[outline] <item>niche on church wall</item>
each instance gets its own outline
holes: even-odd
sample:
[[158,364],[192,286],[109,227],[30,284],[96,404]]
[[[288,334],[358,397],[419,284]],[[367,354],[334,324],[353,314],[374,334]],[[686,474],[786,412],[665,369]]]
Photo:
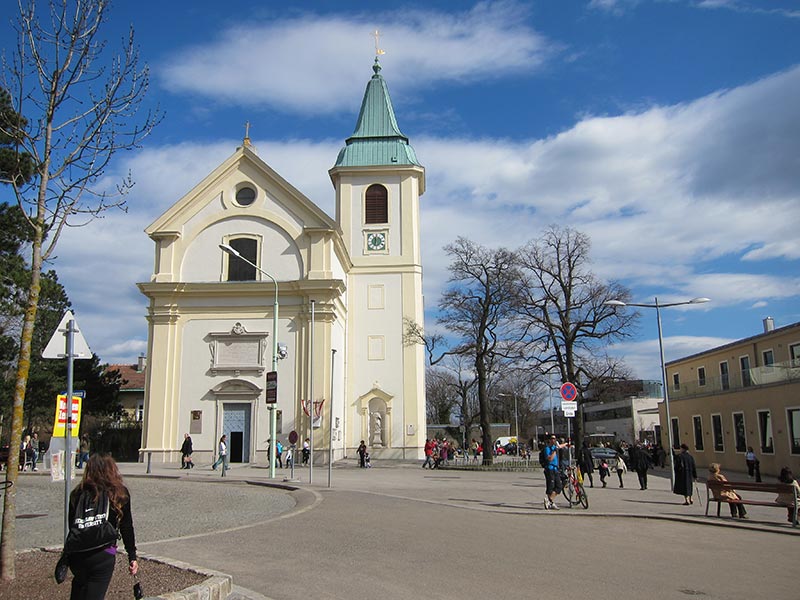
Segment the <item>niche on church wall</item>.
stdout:
[[384,447],[388,446],[387,431],[388,424],[387,419],[387,406],[385,401],[379,398],[372,398],[369,402],[368,410],[369,418],[369,426],[368,445],[371,447]]

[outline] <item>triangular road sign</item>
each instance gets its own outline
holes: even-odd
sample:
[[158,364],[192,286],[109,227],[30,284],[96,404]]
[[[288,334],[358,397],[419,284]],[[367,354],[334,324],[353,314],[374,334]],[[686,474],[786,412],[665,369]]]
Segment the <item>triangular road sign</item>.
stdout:
[[71,311],[67,311],[61,321],[57,329],[48,343],[42,354],[42,358],[49,359],[67,358],[67,341],[68,325],[69,321],[74,321],[73,336],[73,359],[92,359],[92,353],[84,337],[80,331],[73,315]]

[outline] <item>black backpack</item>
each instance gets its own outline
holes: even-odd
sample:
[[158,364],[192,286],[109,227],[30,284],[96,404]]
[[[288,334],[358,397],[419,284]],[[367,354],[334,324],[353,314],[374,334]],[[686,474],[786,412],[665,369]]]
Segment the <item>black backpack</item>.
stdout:
[[547,446],[543,446],[539,453],[539,463],[543,468],[547,468],[550,464],[549,457],[547,451]]
[[74,515],[65,541],[64,548],[64,553],[82,552],[109,546],[115,543],[119,536],[117,528],[109,521],[110,503],[108,497],[104,492],[100,492],[96,499],[93,492],[84,489],[80,494],[74,510]]

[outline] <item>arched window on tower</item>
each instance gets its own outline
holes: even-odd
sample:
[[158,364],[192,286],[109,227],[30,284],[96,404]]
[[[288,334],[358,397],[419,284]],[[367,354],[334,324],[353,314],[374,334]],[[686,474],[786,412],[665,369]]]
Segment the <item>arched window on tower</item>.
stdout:
[[388,194],[387,190],[383,185],[377,184],[373,184],[367,188],[365,200],[365,224],[383,224],[388,223]]
[[[256,269],[242,260],[238,257],[226,254],[228,260],[227,281],[252,281],[256,280]],[[232,238],[227,242],[231,247],[237,251],[241,256],[255,264],[258,264],[257,260],[258,242],[256,238]]]

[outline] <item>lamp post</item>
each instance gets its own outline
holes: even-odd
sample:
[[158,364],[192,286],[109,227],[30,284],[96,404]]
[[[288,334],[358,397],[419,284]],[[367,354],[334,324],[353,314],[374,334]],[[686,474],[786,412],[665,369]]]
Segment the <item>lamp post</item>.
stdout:
[[[279,304],[278,301],[278,282],[274,277],[240,254],[237,250],[226,244],[219,244],[219,248],[231,256],[238,258],[248,264],[267,277],[273,282],[274,286],[273,318],[272,345],[272,371],[277,373],[278,353],[277,333]],[[269,478],[275,478],[276,447],[277,445],[276,433],[277,425],[277,417],[275,406],[269,404],[268,409],[270,413],[270,441],[268,457],[269,463]]]
[[519,441],[520,436],[519,431],[518,412],[517,407],[517,394],[512,394],[498,393],[497,395],[500,397],[513,397],[514,403],[515,432],[517,440],[516,447],[516,455],[519,456]]
[[616,307],[635,306],[633,307],[655,308],[657,316],[658,335],[660,354],[663,395],[667,422],[669,450],[671,487],[674,489],[675,480],[673,455],[674,447],[674,443],[671,419],[669,405],[669,398],[667,376],[663,346],[663,337],[660,310],[662,308],[684,305],[706,303],[711,299],[703,297],[694,298],[690,300],[663,304],[659,304],[657,297],[654,297],[654,304],[633,303],[616,300],[610,300],[603,303],[606,305]]

